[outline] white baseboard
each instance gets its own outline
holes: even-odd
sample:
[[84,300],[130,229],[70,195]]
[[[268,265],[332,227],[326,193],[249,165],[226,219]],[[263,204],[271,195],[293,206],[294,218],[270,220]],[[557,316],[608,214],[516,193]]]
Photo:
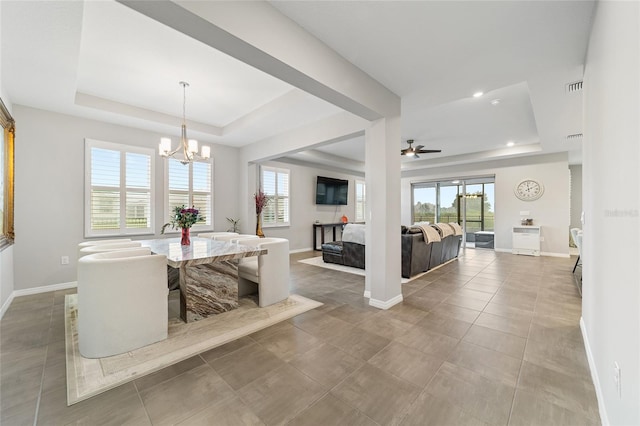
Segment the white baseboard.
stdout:
[[366,290],[365,289],[363,296],[363,297],[367,298],[371,298],[371,292]]
[[370,297],[369,305],[377,308],[386,310],[403,301],[403,297],[401,293],[395,297],[387,301],[383,301],[371,298]]
[[43,293],[60,290],[64,290],[77,287],[77,280],[72,282],[62,283],[50,285],[31,288],[18,290],[14,290],[12,296],[16,297],[36,294]]
[[608,426],[610,425],[604,403],[604,398],[594,358],[590,346],[585,324],[582,316],[580,319],[580,326],[591,375],[595,390],[598,403],[600,419],[603,426]]
[[[554,257],[568,258],[571,256],[567,253],[563,253],[547,252],[541,252],[540,254],[541,256]],[[494,251],[497,252],[508,253],[512,253],[512,249],[498,248],[494,248]]]
[[12,292],[7,299],[0,309],[0,319],[2,319],[5,313],[9,307],[14,297],[14,293]]
[[37,294],[60,290],[64,290],[77,287],[77,282],[76,281],[72,282],[69,282],[37,287],[27,289],[15,290],[13,291],[5,302],[0,309],[0,318],[1,320],[15,297]]
[[556,257],[564,258],[568,258],[570,257],[569,253],[563,253],[545,252],[541,252],[541,256]]

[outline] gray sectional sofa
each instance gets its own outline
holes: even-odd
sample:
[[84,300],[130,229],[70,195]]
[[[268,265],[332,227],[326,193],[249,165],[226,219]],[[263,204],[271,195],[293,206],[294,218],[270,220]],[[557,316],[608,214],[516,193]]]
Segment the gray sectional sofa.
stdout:
[[[408,228],[403,226],[401,237],[401,261],[402,277],[407,278],[434,268],[458,256],[462,237],[462,229],[455,229],[452,225],[446,224],[429,225],[435,232],[423,229],[418,226]],[[364,269],[365,265],[365,254],[364,225],[358,224],[346,224],[343,233],[342,241],[329,242],[322,245],[322,254],[324,262],[344,265]]]

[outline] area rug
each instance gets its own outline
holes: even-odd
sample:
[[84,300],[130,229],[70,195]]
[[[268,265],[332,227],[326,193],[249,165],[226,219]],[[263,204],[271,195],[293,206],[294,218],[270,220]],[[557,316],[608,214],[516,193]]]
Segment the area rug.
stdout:
[[66,295],[65,303],[66,370],[67,374],[67,404],[71,405],[133,380],[149,374],[198,354],[255,332],[322,305],[322,303],[297,295],[292,295],[285,301],[260,309],[253,300],[242,298],[238,309],[192,323],[184,323],[178,318],[169,319],[168,339],[121,355],[97,359],[86,359],[79,354],[77,323],[77,294]]
[[[331,263],[325,263],[322,258],[322,256],[318,256],[310,258],[301,260],[298,262],[327,269],[335,270],[362,276],[365,276],[365,270],[363,269],[342,265]],[[413,277],[407,278],[401,277],[401,283],[407,283],[420,277],[428,273],[428,271],[413,276]]]

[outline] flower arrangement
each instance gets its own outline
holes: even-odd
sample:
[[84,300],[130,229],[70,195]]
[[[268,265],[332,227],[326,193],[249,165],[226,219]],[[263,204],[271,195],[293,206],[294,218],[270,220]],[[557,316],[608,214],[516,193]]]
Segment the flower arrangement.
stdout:
[[164,224],[161,230],[161,234],[164,234],[166,228],[170,225],[172,229],[180,228],[181,229],[187,229],[192,227],[196,222],[204,220],[204,216],[200,215],[199,210],[192,206],[191,208],[187,208],[183,205],[181,206],[176,206],[174,209],[174,213],[172,218],[169,223]]
[[263,191],[260,190],[256,193],[254,193],[254,197],[256,210],[256,214],[261,214],[264,208],[268,205],[270,201],[270,197],[266,195]]

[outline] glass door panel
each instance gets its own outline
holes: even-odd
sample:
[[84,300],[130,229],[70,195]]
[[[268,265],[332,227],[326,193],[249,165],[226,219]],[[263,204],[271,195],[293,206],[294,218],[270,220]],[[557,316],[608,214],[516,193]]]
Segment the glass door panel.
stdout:
[[414,187],[413,192],[413,223],[420,222],[424,222],[435,223],[436,207],[437,204],[436,189],[435,185],[431,187]]

